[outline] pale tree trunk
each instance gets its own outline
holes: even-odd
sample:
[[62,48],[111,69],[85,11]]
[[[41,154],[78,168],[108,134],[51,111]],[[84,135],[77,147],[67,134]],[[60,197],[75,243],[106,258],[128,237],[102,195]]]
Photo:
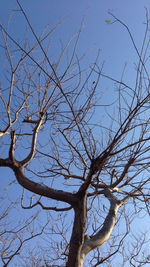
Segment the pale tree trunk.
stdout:
[[[86,255],[92,250],[96,248],[100,247],[108,241],[112,232],[114,228],[117,214],[118,209],[123,203],[117,199],[112,195],[110,191],[106,195],[110,202],[110,206],[108,214],[104,222],[103,226],[100,231],[96,234],[90,237],[86,237],[83,244],[80,255],[80,259],[77,265],[72,265],[73,266],[78,267],[82,267]],[[71,265],[70,265],[67,266],[71,267]]]

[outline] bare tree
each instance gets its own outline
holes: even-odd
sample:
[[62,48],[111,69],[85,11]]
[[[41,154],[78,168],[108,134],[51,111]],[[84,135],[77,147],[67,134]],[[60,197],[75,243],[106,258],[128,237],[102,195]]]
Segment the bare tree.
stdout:
[[[134,39],[127,25],[111,14],[113,23],[120,23],[127,31],[131,42],[137,55],[137,61],[134,84],[127,84],[124,80],[124,71],[121,79],[116,80],[103,72],[103,64],[99,66],[97,57],[89,68],[82,67],[82,61],[84,57],[77,57],[77,48],[82,28],[82,23],[78,34],[62,48],[59,56],[55,57],[56,62],[52,62],[49,53],[49,36],[52,37],[54,29],[37,36],[27,16],[18,0],[17,3],[35,39],[35,43],[31,45],[25,40],[24,45],[20,44],[1,24],[1,35],[3,42],[1,48],[10,68],[3,74],[6,80],[2,79],[0,99],[1,103],[1,151],[0,166],[11,168],[17,181],[25,191],[20,198],[22,209],[32,209],[38,206],[47,212],[58,213],[58,220],[51,216],[52,226],[50,232],[54,254],[49,256],[49,261],[45,260],[45,264],[63,263],[68,267],[82,267],[86,256],[93,250],[93,256],[90,260],[94,267],[110,260],[120,249],[130,229],[130,220],[126,218],[125,206],[129,203],[132,208],[132,216],[136,215],[136,211],[146,210],[149,215],[149,179],[150,121],[149,116],[150,84],[148,68],[149,46],[149,18],[146,12],[145,34],[140,51],[136,45]],[[103,79],[107,79],[117,87],[116,100],[113,104],[105,104],[98,89]],[[15,255],[16,256],[25,242],[35,235],[31,232],[31,236],[20,240],[20,246],[13,252],[4,257],[3,250],[1,256],[6,267]],[[124,221],[126,228],[122,235],[112,234],[115,224],[119,225],[120,220]],[[101,255],[99,248],[104,244],[110,242],[113,250]],[[52,239],[52,234],[59,235],[58,241]],[[69,238],[71,224],[73,229]],[[137,257],[133,255],[130,263]],[[63,217],[62,213],[67,214],[67,218]],[[40,233],[44,232],[45,224],[44,225]],[[18,230],[12,233],[16,235]],[[47,46],[44,45],[47,39]],[[66,54],[69,49],[69,56]],[[13,245],[10,241],[9,245]]]

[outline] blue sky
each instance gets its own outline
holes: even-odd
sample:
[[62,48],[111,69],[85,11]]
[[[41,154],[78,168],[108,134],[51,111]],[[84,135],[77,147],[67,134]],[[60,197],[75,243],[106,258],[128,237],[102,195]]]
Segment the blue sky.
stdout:
[[[107,19],[111,19],[108,13],[109,9],[112,12],[130,26],[136,41],[139,46],[143,35],[143,24],[145,17],[145,11],[144,7],[150,8],[150,4],[148,0],[129,0],[125,1],[121,0],[80,0],[75,1],[71,0],[27,0],[25,1],[20,1],[29,17],[31,23],[37,34],[41,33],[44,27],[48,24],[55,26],[60,21],[62,21],[62,25],[58,29],[55,34],[56,42],[59,43],[61,39],[65,44],[79,29],[81,21],[84,15],[86,15],[79,45],[79,53],[81,54],[90,49],[92,50],[88,57],[88,62],[91,63],[96,56],[98,49],[101,49],[101,60],[105,62],[107,72],[117,75],[126,62],[134,62],[134,54],[132,45],[128,38],[125,29],[121,28],[121,26],[116,24],[112,25],[108,25],[105,21]],[[15,0],[3,0],[1,4],[0,16],[0,20],[5,26],[12,14],[14,14],[9,27],[11,34],[19,39],[23,39],[25,23],[24,19],[20,13],[16,9],[18,10],[17,5]],[[114,69],[114,63],[118,65]]]
[[[145,12],[144,7],[150,8],[150,4],[148,0],[131,0],[124,1],[122,0],[105,0],[107,1],[99,0],[79,0],[75,1],[71,0],[32,0],[28,0],[24,1],[20,1],[28,15],[33,27],[39,34],[47,24],[53,25],[53,26],[61,20],[63,22],[59,32],[59,39],[68,39],[79,29],[82,18],[86,13],[86,16],[80,43],[82,49],[88,49],[94,45],[97,49],[101,48],[103,59],[107,60],[108,59],[112,60],[112,54],[117,53],[125,55],[126,51],[122,47],[123,43],[127,44],[126,39],[126,34],[119,30],[116,25],[111,27],[104,21],[110,17],[107,12],[110,10],[117,16],[129,25],[135,35],[136,40],[139,41],[142,33],[142,22],[144,22],[144,16]],[[14,12],[11,11],[18,9],[15,0],[3,0],[1,4],[0,17],[0,21],[6,24],[11,14],[14,16],[12,26],[10,27],[13,33],[21,36],[22,28],[25,21],[18,11]],[[118,38],[120,34],[121,38]]]
[[[82,55],[84,52],[90,50],[84,63],[89,64],[94,61],[99,48],[101,50],[100,57],[100,62],[105,61],[104,70],[106,73],[111,75],[115,78],[120,78],[125,63],[128,63],[127,80],[132,83],[132,78],[130,75],[130,70],[134,68],[134,61],[136,57],[136,54],[129,39],[126,31],[119,24],[106,24],[107,19],[113,20],[108,13],[109,10],[115,14],[119,18],[129,25],[139,49],[144,32],[145,8],[146,6],[150,13],[150,1],[146,0],[75,0],[23,0],[25,1],[20,1],[33,27],[38,35],[40,34],[45,26],[49,24],[53,27],[60,21],[62,21],[62,25],[57,29],[54,37],[59,48],[60,40],[65,44],[79,29],[83,16],[85,16],[83,27],[78,49],[79,55]],[[13,15],[9,27],[11,35],[17,39],[21,40],[24,38],[25,20],[18,10],[17,4],[15,0],[1,0],[0,21],[3,25],[6,25],[11,15]],[[6,177],[5,181],[14,179],[12,172],[2,168],[0,171],[0,184],[4,185],[2,180],[4,176]],[[12,198],[15,198],[16,190],[12,191]],[[55,59],[53,52],[55,49],[50,52]],[[106,98],[110,97],[110,94],[106,94]],[[105,84],[106,88],[110,85]],[[33,36],[30,41],[33,42]]]
[[[85,18],[79,44],[78,51],[79,55],[82,55],[86,51],[90,51],[86,59],[86,63],[89,64],[93,63],[97,54],[98,49],[101,49],[100,62],[105,61],[104,69],[106,73],[118,78],[121,73],[125,63],[128,63],[129,68],[133,68],[133,62],[134,64],[136,54],[128,37],[126,30],[118,24],[107,24],[106,20],[111,18],[108,12],[109,10],[129,25],[139,49],[141,46],[141,42],[144,32],[145,10],[145,6],[150,11],[150,4],[148,0],[129,0],[125,1],[121,0],[84,0],[80,1],[66,0],[37,0],[35,1],[31,0],[21,1],[21,2],[33,27],[38,35],[40,35],[45,26],[49,24],[52,28],[61,21],[62,25],[57,29],[54,36],[55,40],[54,46],[58,45],[60,49],[60,42],[66,43],[74,34],[78,32],[83,17],[85,14]],[[22,15],[18,12],[18,8],[15,0],[7,0],[2,2],[0,13],[0,20],[5,26],[11,17],[9,28],[9,32],[18,40],[23,40],[26,27],[25,21]],[[51,51],[52,55],[56,54],[54,49],[54,53]],[[33,35],[30,40],[34,40]],[[130,80],[130,76],[126,78]],[[29,29],[28,34],[31,33]]]

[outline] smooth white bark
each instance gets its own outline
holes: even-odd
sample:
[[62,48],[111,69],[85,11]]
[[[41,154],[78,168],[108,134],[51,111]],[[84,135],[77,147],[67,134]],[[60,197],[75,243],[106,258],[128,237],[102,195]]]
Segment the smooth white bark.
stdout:
[[121,205],[121,202],[118,200],[109,192],[109,196],[107,193],[107,196],[110,202],[110,208],[107,216],[104,222],[103,226],[98,233],[91,237],[86,238],[83,245],[81,252],[80,262],[80,266],[78,267],[82,267],[83,265],[84,259],[87,254],[92,250],[96,248],[100,247],[108,241],[112,232],[114,228],[116,219],[117,213],[118,210]]

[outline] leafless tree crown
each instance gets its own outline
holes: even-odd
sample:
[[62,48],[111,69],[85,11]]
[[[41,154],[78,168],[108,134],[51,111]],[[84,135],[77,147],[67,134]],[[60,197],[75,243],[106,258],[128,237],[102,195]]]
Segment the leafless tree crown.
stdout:
[[[149,181],[150,122],[149,113],[150,91],[149,58],[149,18],[146,10],[145,35],[140,49],[137,48],[133,35],[126,24],[111,14],[112,24],[119,23],[125,28],[137,56],[136,69],[132,72],[135,76],[134,83],[126,83],[126,65],[122,73],[121,80],[111,77],[105,73],[103,64],[99,63],[100,59],[99,52],[93,64],[86,68],[83,63],[85,56],[77,56],[77,49],[82,29],[82,23],[78,34],[65,45],[61,47],[61,51],[55,55],[55,63],[51,54],[51,40],[59,26],[43,31],[41,35],[37,35],[21,5],[17,0],[19,8],[26,20],[28,27],[34,37],[35,43],[25,39],[24,43],[18,41],[1,23],[1,57],[4,69],[1,74],[0,95],[0,132],[1,142],[0,167],[8,167],[13,171],[16,181],[20,184],[18,196],[25,215],[26,210],[36,210],[35,215],[21,223],[10,227],[4,222],[9,210],[13,210],[16,204],[11,202],[10,206],[3,210],[0,220],[3,226],[0,234],[1,258],[4,266],[8,266],[20,254],[20,261],[27,264],[25,255],[21,254],[22,249],[29,241],[42,235],[45,243],[49,249],[43,248],[42,260],[30,252],[30,264],[37,264],[31,266],[56,266],[64,264],[68,267],[82,267],[86,254],[89,266],[97,266],[101,264],[111,267],[111,260],[115,258],[116,253],[121,252],[123,265],[130,262],[131,266],[137,266],[136,263],[143,265],[150,262],[148,251],[143,254],[143,248],[147,241],[145,234],[138,236],[134,236],[134,243],[125,250],[126,238],[129,238],[130,226],[134,218],[140,214],[149,214]],[[104,101],[103,92],[107,93],[103,87],[107,80],[111,86],[111,92],[115,86],[114,101],[110,99]],[[43,225],[35,228],[41,208],[44,219]],[[106,243],[105,249],[100,247]],[[138,256],[140,250],[142,257]]]

